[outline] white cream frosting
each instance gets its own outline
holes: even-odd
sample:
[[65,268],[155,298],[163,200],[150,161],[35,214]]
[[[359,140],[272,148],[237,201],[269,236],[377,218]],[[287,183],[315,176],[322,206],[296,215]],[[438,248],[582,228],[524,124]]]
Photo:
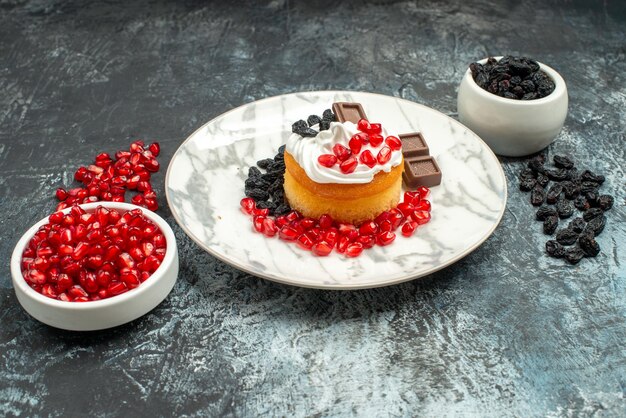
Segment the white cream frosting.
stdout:
[[[376,174],[381,171],[389,172],[402,162],[402,150],[392,151],[390,160],[382,165],[378,163],[371,168],[359,162],[354,172],[346,174],[340,171],[339,164],[329,168],[321,165],[318,161],[318,157],[323,154],[334,154],[332,149],[335,144],[341,144],[348,148],[348,142],[352,136],[360,132],[355,124],[351,122],[331,122],[329,129],[322,131],[315,137],[303,137],[294,133],[290,136],[286,144],[286,149],[304,170],[310,179],[318,183],[363,184],[371,182]],[[379,152],[385,145],[384,141],[377,147],[372,147],[369,143],[364,144],[359,154],[366,150],[370,150],[375,159]],[[381,134],[384,138],[390,135],[383,127]],[[316,125],[312,129],[318,130],[320,126]]]

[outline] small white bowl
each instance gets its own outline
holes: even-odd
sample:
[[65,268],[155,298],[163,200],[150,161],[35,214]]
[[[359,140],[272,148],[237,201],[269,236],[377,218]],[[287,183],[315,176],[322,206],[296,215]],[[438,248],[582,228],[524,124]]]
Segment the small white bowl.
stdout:
[[[157,306],[170,293],[178,276],[179,262],[175,237],[171,228],[160,216],[151,211],[132,204],[111,202],[97,202],[81,205],[86,212],[93,212],[100,205],[109,209],[115,209],[123,213],[138,208],[159,227],[166,239],[166,253],[161,265],[147,280],[134,289],[113,297],[97,301],[81,302],[67,302],[49,298],[33,290],[24,279],[21,270],[21,260],[23,251],[40,226],[48,223],[48,217],[44,218],[28,230],[17,243],[11,258],[11,269],[13,286],[18,300],[24,309],[37,320],[54,327],[74,331],[89,331],[110,328],[129,322],[147,313]],[[70,208],[62,212],[68,213]]]
[[[551,94],[543,98],[532,100],[517,100],[504,98],[488,92],[477,85],[468,68],[461,82],[459,89],[457,103],[459,121],[480,136],[492,149],[496,154],[504,156],[522,156],[531,154],[539,151],[553,142],[563,126],[567,114],[568,102],[567,88],[563,79],[553,68],[539,62],[540,68],[554,81],[555,89]],[[484,65],[488,59],[483,59],[479,63]],[[495,57],[498,61],[503,57]]]

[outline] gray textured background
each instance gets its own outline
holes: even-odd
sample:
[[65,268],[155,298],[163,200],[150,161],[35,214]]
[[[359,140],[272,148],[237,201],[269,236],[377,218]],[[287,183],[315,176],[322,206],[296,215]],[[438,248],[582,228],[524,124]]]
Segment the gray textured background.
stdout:
[[[625,210],[626,6],[624,1],[418,1],[338,2],[334,1],[184,2],[93,2],[0,0],[0,212],[0,402],[0,415],[178,415],[547,416],[621,416],[626,412],[626,331]],[[328,89],[370,91],[407,98],[455,116],[457,84],[471,61],[502,53],[525,54],[555,67],[569,86],[570,109],[565,128],[547,153],[568,153],[609,177],[603,189],[617,197],[600,242],[603,252],[572,267],[543,255],[544,238],[525,195],[518,192],[516,176],[525,160],[501,159],[511,188],[508,207],[500,227],[483,246],[458,263],[427,278],[388,288],[349,292],[316,291],[279,285],[242,274],[201,251],[175,224],[166,205],[163,189],[164,169],[154,177],[162,215],[171,223],[179,240],[182,273],[168,299],[147,316],[110,331],[71,334],[34,321],[21,309],[11,288],[8,261],[16,240],[29,226],[53,210],[55,187],[72,185],[72,172],[101,151],[115,152],[138,137],[161,142],[163,168],[185,137],[207,120],[243,103],[287,92]]]

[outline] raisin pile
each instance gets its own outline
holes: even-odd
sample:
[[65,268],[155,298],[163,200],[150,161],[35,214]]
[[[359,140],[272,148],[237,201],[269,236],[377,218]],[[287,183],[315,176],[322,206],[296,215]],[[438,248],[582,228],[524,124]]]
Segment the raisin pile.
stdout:
[[544,72],[540,70],[539,64],[535,61],[525,57],[504,56],[499,62],[491,56],[485,64],[473,63],[469,66],[474,81],[483,89],[493,94],[503,97],[518,100],[531,100],[546,97],[554,91],[555,85],[551,78]]
[[319,132],[312,128],[313,126],[318,125],[319,131],[328,130],[331,122],[337,121],[335,114],[330,109],[326,109],[323,113],[322,117],[315,115],[310,115],[306,121],[302,120],[299,120],[292,125],[292,132],[297,134],[303,137],[315,137]]
[[[283,215],[288,213],[292,210],[285,199],[283,186],[285,168],[284,155],[285,146],[283,144],[279,149],[277,154],[272,158],[264,159],[257,161],[257,166],[250,167],[248,173],[248,177],[245,182],[245,195],[253,199],[258,209],[268,209],[271,215]],[[261,170],[265,170],[264,174]]]
[[[535,218],[543,223],[544,234],[551,235],[556,233],[555,238],[546,242],[546,252],[552,257],[565,259],[572,264],[576,264],[584,257],[596,257],[601,250],[595,238],[604,230],[606,222],[605,212],[611,209],[615,199],[609,194],[599,195],[599,189],[605,180],[604,176],[596,174],[588,170],[580,171],[575,167],[573,160],[565,156],[557,155],[553,157],[554,167],[546,167],[545,158],[542,154],[529,161],[526,168],[520,173],[520,190],[530,193],[530,201],[533,206],[538,206]],[[582,212],[582,216],[576,217],[565,226],[558,230],[559,223],[573,216],[576,208]]]

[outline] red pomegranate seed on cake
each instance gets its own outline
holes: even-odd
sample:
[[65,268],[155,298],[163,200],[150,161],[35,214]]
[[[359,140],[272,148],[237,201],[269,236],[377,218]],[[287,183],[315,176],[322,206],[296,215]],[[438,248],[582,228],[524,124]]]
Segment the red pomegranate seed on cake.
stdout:
[[408,237],[412,236],[418,226],[418,223],[414,221],[408,221],[401,227],[402,235]]
[[312,252],[318,256],[327,256],[332,252],[333,246],[331,245],[327,242],[322,240],[316,243],[312,246]]
[[339,238],[339,233],[337,229],[336,228],[332,228],[323,233],[323,239],[332,246],[335,246],[336,243]]
[[386,231],[388,232],[383,232],[377,235],[376,238],[376,243],[381,246],[385,246],[389,245],[394,241],[396,237],[395,233],[394,233],[390,231]]
[[352,154],[358,154],[361,150],[363,144],[362,140],[355,135],[350,139],[348,144]]
[[370,150],[366,150],[361,153],[359,157],[359,161],[363,164],[371,168],[375,166],[377,164],[377,160],[376,159]]
[[336,156],[331,154],[323,154],[318,157],[318,160],[319,164],[325,167],[330,168],[334,166],[337,162],[338,160]]
[[358,163],[355,157],[350,157],[344,161],[340,164],[340,169],[344,174],[348,174],[354,172],[358,164]]
[[280,229],[279,234],[279,238],[286,241],[294,241],[299,235],[298,231],[295,229],[289,226],[284,226]]
[[385,147],[382,147],[377,156],[377,160],[379,164],[383,165],[387,163],[390,160],[392,151],[391,150],[388,146],[383,146]]
[[415,221],[420,225],[422,225],[429,222],[431,218],[431,216],[430,212],[422,210],[416,210],[411,214],[411,218]]
[[430,212],[431,210],[431,206],[430,201],[426,200],[421,200],[420,202],[415,205],[414,206],[416,210],[421,210]]
[[360,235],[356,240],[356,242],[358,242],[362,244],[363,248],[364,248],[368,249],[373,247],[376,243],[376,237],[372,235]]
[[331,227],[333,223],[333,220],[331,216],[327,214],[322,214],[324,215],[321,215],[318,222],[321,228],[323,229],[327,229]]
[[394,136],[389,136],[385,139],[385,143],[390,147],[392,151],[396,151],[401,149],[402,147],[402,143],[399,138],[398,138]]
[[379,225],[384,221],[389,220],[390,216],[390,212],[386,211],[385,211],[381,213],[373,220]]
[[370,141],[370,145],[373,147],[377,147],[382,144],[382,143],[384,139],[382,135],[378,134],[371,134],[373,135],[369,135]]
[[343,162],[347,160],[352,154],[351,150],[341,144],[335,144],[332,149],[335,155],[339,161]]
[[369,134],[368,134],[364,132],[358,132],[352,137],[359,139],[362,143],[363,144],[369,143]]
[[362,235],[373,235],[378,233],[380,229],[378,225],[373,221],[369,221],[364,223],[359,227],[359,233]]
[[305,234],[301,234],[301,235],[297,237],[296,242],[298,246],[306,250],[310,250],[313,246],[314,242],[310,237]]
[[390,220],[385,220],[380,223],[379,222],[380,231],[383,232],[388,232],[394,230],[393,225]]
[[269,209],[267,208],[257,208],[253,210],[253,215],[258,216],[268,216],[269,214]]
[[382,127],[380,123],[370,123],[370,124],[369,128],[364,131],[368,133],[369,134],[380,134],[382,131]]
[[351,240],[345,235],[340,235],[337,241],[336,248],[339,253],[344,253],[351,242]]
[[346,257],[353,257],[351,258],[357,257],[362,253],[364,248],[362,244],[358,242],[353,242],[355,243],[350,243],[346,246],[345,253]]
[[357,123],[357,129],[363,132],[367,132],[370,128],[370,124],[367,119],[363,119],[362,117]]

